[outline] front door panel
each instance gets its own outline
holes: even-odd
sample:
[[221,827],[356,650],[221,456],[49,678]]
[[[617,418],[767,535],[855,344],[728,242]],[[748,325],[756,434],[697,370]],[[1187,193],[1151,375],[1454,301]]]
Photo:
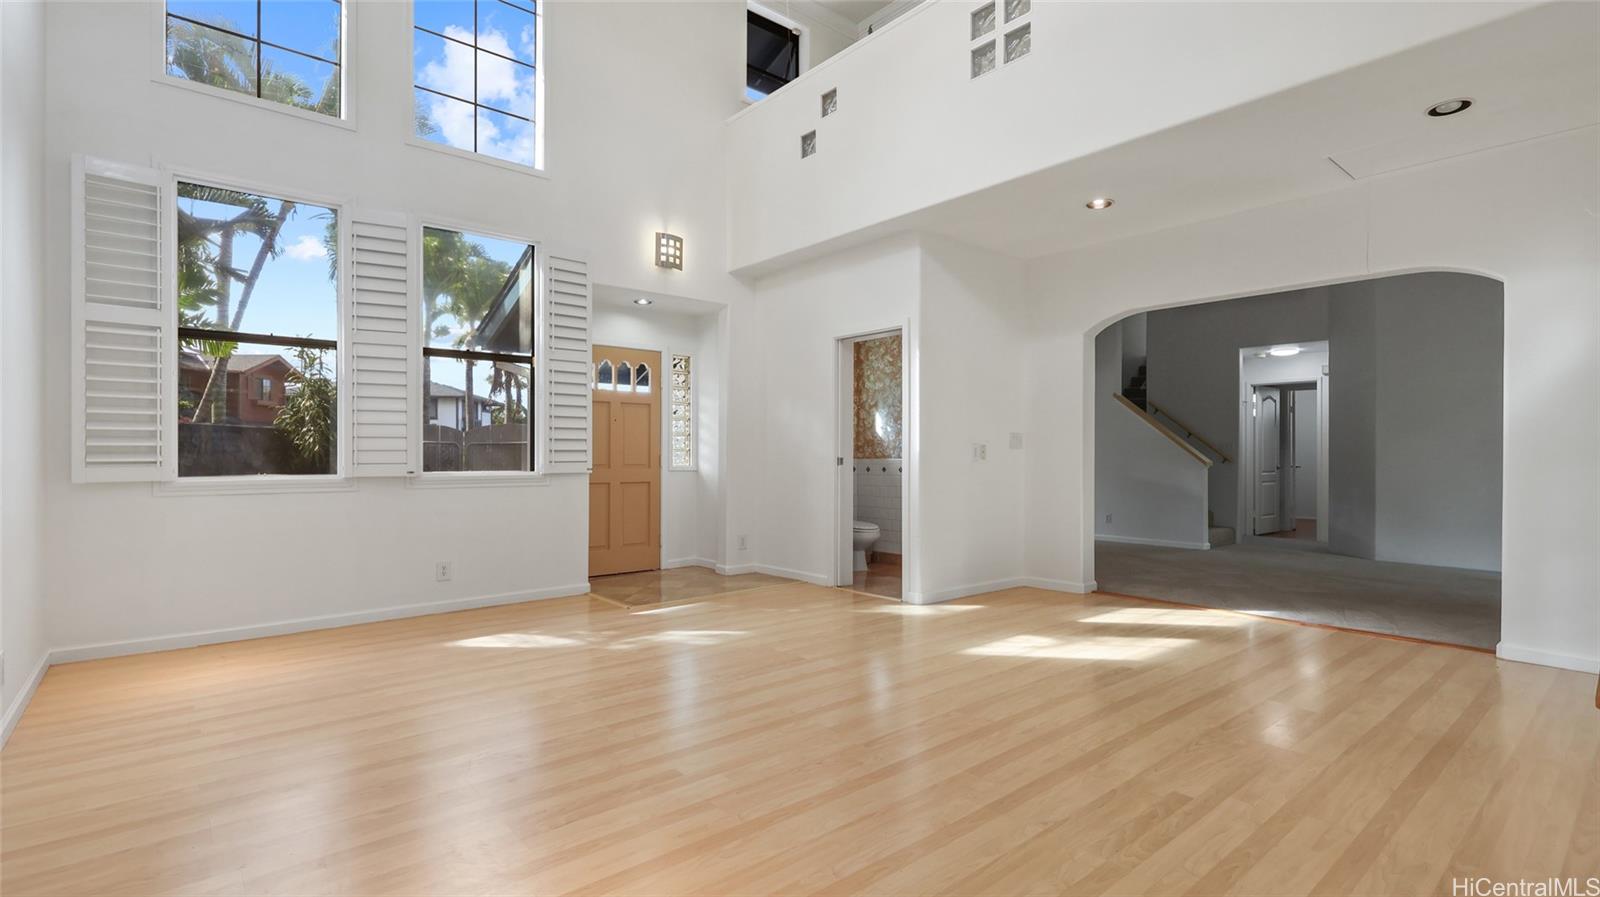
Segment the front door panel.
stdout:
[[594,467],[590,482],[590,576],[659,569],[661,561],[660,506],[661,471],[660,352],[597,345],[593,347],[595,374],[592,390]]

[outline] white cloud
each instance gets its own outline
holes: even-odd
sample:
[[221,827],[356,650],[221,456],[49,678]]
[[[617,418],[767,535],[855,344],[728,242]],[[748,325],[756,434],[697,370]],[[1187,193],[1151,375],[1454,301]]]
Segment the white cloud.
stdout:
[[[460,98],[476,97],[477,102],[525,116],[535,116],[536,83],[533,69],[485,54],[474,69],[475,49],[452,41],[443,41],[443,53],[417,70],[417,85]],[[475,131],[479,153],[529,164],[533,162],[533,127],[519,121],[490,113],[478,116],[472,106],[439,96],[418,94],[429,117],[439,129],[439,137],[449,146],[469,150],[473,149]],[[501,31],[495,30],[478,35],[478,45],[492,52],[511,56],[511,43]],[[444,34],[470,44],[473,38],[469,31],[452,26]],[[533,35],[531,27],[520,36],[523,46],[531,46]]]
[[326,259],[327,255],[325,246],[319,238],[308,235],[303,235],[296,241],[285,248],[284,254],[293,259],[303,261],[314,261]]

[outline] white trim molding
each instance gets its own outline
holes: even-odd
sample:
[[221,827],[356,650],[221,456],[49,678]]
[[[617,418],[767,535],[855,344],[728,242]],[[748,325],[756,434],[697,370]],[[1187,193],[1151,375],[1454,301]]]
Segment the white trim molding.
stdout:
[[1496,645],[1496,655],[1499,659],[1563,669],[1592,674],[1600,673],[1600,657],[1557,654],[1507,643],[1502,641]]
[[479,608],[586,595],[590,591],[587,581],[576,584],[494,595],[394,606],[363,611],[293,619],[279,622],[54,649],[48,654],[50,664],[75,662],[238,641]]
[[0,748],[3,748],[25,711],[52,661],[52,652],[45,652],[37,664],[0,720]]
[[1211,546],[1209,542],[1189,542],[1170,540],[1152,539],[1128,536],[1108,535],[1096,533],[1093,538],[1098,541],[1197,550],[1210,550]]
[[717,571],[719,567],[713,560],[697,557],[682,558],[667,560],[662,563],[662,569],[673,569],[687,567],[702,567]]

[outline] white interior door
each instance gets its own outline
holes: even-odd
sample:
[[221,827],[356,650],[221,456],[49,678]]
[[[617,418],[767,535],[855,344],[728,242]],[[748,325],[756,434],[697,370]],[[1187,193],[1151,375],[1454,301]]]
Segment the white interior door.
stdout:
[[1253,533],[1258,535],[1281,531],[1282,465],[1282,436],[1280,430],[1281,390],[1276,387],[1256,387],[1254,391],[1253,442],[1255,471],[1254,478],[1255,499],[1254,504]]
[[1280,423],[1280,464],[1281,470],[1280,485],[1279,520],[1281,529],[1292,530],[1297,528],[1298,475],[1299,463],[1297,452],[1297,390],[1284,388],[1280,393],[1283,405]]
[[835,456],[836,476],[836,515],[834,539],[836,556],[834,574],[834,585],[852,586],[854,573],[853,560],[854,482],[852,458],[853,454],[854,396],[854,341],[849,339],[836,340],[836,365],[837,391]]

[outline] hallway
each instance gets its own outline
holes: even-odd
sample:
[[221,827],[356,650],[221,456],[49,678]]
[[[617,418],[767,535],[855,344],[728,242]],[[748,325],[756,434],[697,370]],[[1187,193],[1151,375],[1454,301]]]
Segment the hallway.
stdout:
[[1298,621],[1493,650],[1500,638],[1500,577],[1497,573],[1374,561],[1310,551],[1245,544],[1203,551],[1105,542],[1096,542],[1096,581],[1103,592],[1243,611]]

